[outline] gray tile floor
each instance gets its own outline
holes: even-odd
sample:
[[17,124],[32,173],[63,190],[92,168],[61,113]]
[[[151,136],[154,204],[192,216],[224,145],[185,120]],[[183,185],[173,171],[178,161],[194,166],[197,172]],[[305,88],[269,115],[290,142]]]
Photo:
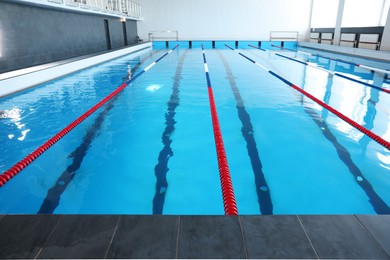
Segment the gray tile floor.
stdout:
[[157,216],[129,215],[0,215],[0,258],[21,258],[25,259],[46,258],[98,258],[221,258],[306,259],[390,259],[390,215],[323,215],[261,216]]

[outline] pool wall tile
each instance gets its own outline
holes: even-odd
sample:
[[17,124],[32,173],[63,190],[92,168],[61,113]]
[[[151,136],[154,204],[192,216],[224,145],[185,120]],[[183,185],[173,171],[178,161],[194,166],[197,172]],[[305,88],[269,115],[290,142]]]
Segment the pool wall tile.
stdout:
[[238,217],[230,216],[180,216],[180,226],[178,246],[178,258],[242,258],[246,258],[246,255],[243,238]]
[[279,41],[262,41],[261,47],[264,49],[279,50],[280,50],[279,48],[275,47],[273,47],[273,45],[277,46],[281,46],[281,42]]
[[170,41],[168,42],[169,48],[173,48],[174,47],[178,44],[179,44],[179,48],[184,49],[188,49],[189,47],[189,41]]
[[0,222],[0,259],[9,258],[17,258],[22,259],[31,258],[35,258],[38,253],[42,248],[57,224],[61,216],[49,215],[6,215]]
[[74,215],[63,215],[55,230],[45,245],[38,258],[90,258],[104,258],[116,226],[118,222],[119,216],[111,215],[84,215],[80,216]]
[[153,48],[156,49],[165,49],[166,47],[166,42],[164,41],[154,41],[152,44]]
[[212,49],[212,41],[192,41],[192,48],[202,48],[202,44],[203,44],[205,49]]
[[297,47],[297,42],[293,41],[287,41],[289,42],[284,42],[284,47],[291,49],[296,49]]
[[368,232],[364,228],[354,215],[321,215],[313,216],[305,215],[300,217],[304,227],[320,259],[324,259],[328,258],[337,259],[389,259],[385,252],[376,242]]
[[248,253],[248,258],[259,258],[263,259],[274,258],[280,258],[313,259],[317,258],[314,248],[311,245],[301,225],[297,216],[240,216],[241,221],[244,233],[245,240]]
[[160,216],[155,215],[151,216],[122,216],[106,258],[176,258],[176,249],[178,229],[179,220],[179,216]]
[[249,49],[253,48],[248,45],[251,45],[255,46],[257,47],[259,43],[259,41],[239,41],[238,44],[238,48],[243,49]]
[[235,41],[215,41],[215,48],[220,49],[227,49],[227,46],[226,48],[225,44],[231,46],[233,49],[235,45]]

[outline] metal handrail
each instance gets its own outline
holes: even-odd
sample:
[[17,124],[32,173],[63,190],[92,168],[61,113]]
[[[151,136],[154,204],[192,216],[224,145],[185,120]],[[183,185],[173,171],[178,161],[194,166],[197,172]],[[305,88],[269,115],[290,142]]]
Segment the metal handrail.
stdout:
[[[270,31],[270,41],[279,40],[283,40],[281,41],[287,40],[298,41],[299,36],[299,32],[297,31]],[[273,34],[277,34],[282,35],[282,36],[276,36],[278,37],[273,36]],[[289,36],[292,34],[294,34],[294,36]],[[283,36],[284,35],[282,34],[286,34],[286,36]]]
[[[168,30],[164,31],[150,31],[148,35],[149,41],[153,41],[157,39],[172,39],[178,41],[179,37],[178,36],[178,31],[176,30]],[[172,36],[155,36],[155,33],[160,34],[168,33],[173,33],[176,35]]]

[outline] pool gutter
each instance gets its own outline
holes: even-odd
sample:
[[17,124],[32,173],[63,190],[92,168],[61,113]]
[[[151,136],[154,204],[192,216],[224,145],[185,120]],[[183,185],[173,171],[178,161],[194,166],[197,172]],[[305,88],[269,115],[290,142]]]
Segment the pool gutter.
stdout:
[[390,61],[390,52],[386,51],[369,50],[369,49],[354,48],[342,46],[328,45],[309,42],[299,42],[297,46],[302,47],[328,51],[332,52],[360,57],[382,61]]

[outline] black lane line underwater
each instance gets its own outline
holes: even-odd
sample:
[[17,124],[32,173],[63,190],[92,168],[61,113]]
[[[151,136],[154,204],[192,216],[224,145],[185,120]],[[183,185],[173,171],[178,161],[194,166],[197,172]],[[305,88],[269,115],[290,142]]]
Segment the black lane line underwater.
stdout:
[[[306,113],[309,115],[322,131],[322,132],[326,139],[330,141],[335,148],[338,155],[341,161],[345,164],[357,183],[364,191],[367,195],[374,209],[377,214],[389,214],[390,210],[389,206],[384,202],[374,190],[372,186],[364,176],[359,168],[353,161],[349,152],[343,145],[339,143],[337,139],[331,131],[323,118],[318,113],[316,110],[306,105],[303,96],[301,96],[300,99]],[[331,93],[329,90],[333,84],[333,79],[328,77],[328,82],[326,88],[326,92],[324,98],[324,102],[329,103]],[[326,115],[328,112],[326,109],[324,112]]]
[[164,145],[163,149],[159,152],[158,162],[154,169],[156,178],[156,190],[155,195],[153,199],[153,214],[163,214],[164,205],[166,192],[168,187],[167,174],[169,170],[168,165],[169,158],[173,156],[173,152],[171,146],[172,141],[171,136],[175,129],[176,122],[174,118],[176,113],[176,109],[179,105],[180,99],[179,95],[180,93],[180,83],[182,71],[183,64],[187,54],[188,50],[185,50],[178,62],[178,64],[173,81],[172,92],[169,100],[167,103],[167,111],[165,115],[165,123],[166,127],[165,128],[162,135],[162,142]]
[[252,125],[250,116],[246,110],[244,102],[242,99],[241,95],[236,83],[231,69],[228,63],[222,54],[218,50],[217,52],[225,68],[228,80],[235,98],[236,102],[236,106],[239,118],[242,124],[241,132],[246,142],[248,154],[250,158],[251,164],[253,170],[255,181],[256,190],[261,214],[266,215],[273,215],[273,206],[271,198],[269,186],[267,184],[264,173],[262,169],[262,165],[257,147],[256,141],[253,134],[254,130]]
[[[75,175],[77,171],[80,167],[83,160],[88,151],[88,150],[96,136],[97,136],[105,118],[109,111],[114,107],[114,103],[118,96],[118,95],[110,100],[107,104],[105,108],[96,118],[93,124],[89,128],[85,136],[83,137],[82,142],[67,158],[73,158],[73,161],[60,176],[53,187],[49,189],[47,195],[42,204],[38,212],[39,214],[46,213],[53,213],[59,204],[60,198],[62,194],[65,190]],[[135,65],[131,70],[132,73],[136,72],[141,65],[145,62],[146,58]],[[127,76],[124,80],[125,81],[129,80]]]

